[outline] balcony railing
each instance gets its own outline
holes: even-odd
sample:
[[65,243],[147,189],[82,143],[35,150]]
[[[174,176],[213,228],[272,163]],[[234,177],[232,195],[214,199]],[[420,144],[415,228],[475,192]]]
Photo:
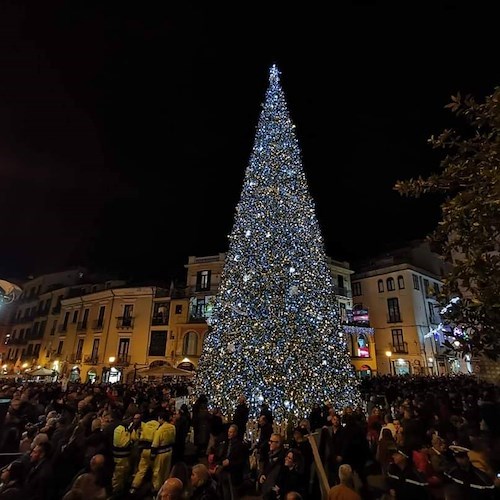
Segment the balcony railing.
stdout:
[[334,286],[334,290],[335,294],[339,296],[351,298],[352,296],[352,292],[348,289],[344,287]]
[[152,319],[152,325],[167,325],[169,321],[169,319],[167,316],[161,315],[154,315]]
[[84,321],[86,322],[78,322],[77,325],[77,331],[79,332],[83,332],[87,331],[88,327],[88,322]]
[[85,355],[83,361],[84,364],[90,364],[94,365],[100,363],[100,357],[97,355],[87,354],[89,355]]
[[401,343],[392,345],[392,351],[393,353],[402,354],[408,354],[408,344],[407,342],[403,342]]
[[10,338],[6,341],[6,345],[26,345],[28,340],[29,339],[23,338]]
[[112,364],[119,366],[128,366],[130,363],[131,356],[129,355],[119,355],[115,358],[115,362]]
[[93,321],[92,329],[95,331],[102,331],[104,328],[104,320],[98,320],[100,319]]
[[80,353],[72,353],[67,357],[67,361],[70,363],[75,363],[77,364],[82,362],[82,354]]
[[129,329],[133,328],[134,322],[134,318],[132,317],[116,317],[117,321],[116,328],[121,329]]

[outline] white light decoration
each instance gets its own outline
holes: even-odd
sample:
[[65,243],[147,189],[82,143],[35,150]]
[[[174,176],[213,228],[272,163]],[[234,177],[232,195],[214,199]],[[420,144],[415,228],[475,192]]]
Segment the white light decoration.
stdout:
[[[258,124],[254,143],[229,239],[229,246],[212,313],[212,325],[205,338],[195,378],[195,395],[205,394],[211,407],[219,406],[226,415],[233,415],[240,393],[246,396],[252,416],[258,415],[262,401],[268,403],[277,423],[307,417],[315,403],[333,402],[338,412],[347,406],[356,407],[361,403],[359,387],[342,332],[333,278],[329,268],[313,200],[308,189],[297,138],[289,114],[277,67],[273,66],[270,71],[269,83]],[[237,354],[229,352],[231,343],[237,346]]]

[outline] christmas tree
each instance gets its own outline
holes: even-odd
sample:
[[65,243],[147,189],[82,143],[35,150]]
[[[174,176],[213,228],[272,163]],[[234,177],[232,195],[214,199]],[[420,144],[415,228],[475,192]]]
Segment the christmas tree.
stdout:
[[290,118],[277,67],[271,66],[269,84],[259,120],[253,149],[245,175],[241,196],[236,212],[218,292],[216,297],[195,380],[197,394],[206,394],[211,405],[221,407],[229,416],[233,413],[239,394],[245,394],[254,415],[262,401],[268,403],[278,421],[294,417],[302,418],[308,415],[314,403],[331,402],[338,409],[359,404],[358,385],[342,333],[332,275],[329,268],[313,200],[309,193],[294,127]]

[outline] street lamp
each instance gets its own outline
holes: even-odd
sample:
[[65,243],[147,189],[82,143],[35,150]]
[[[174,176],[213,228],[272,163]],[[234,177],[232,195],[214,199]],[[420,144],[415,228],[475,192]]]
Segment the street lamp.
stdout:
[[388,350],[385,353],[386,357],[387,355],[390,372],[390,375],[392,375],[392,365],[391,361],[392,351]]
[[113,364],[115,362],[116,358],[114,356],[110,356],[108,360],[110,364]]

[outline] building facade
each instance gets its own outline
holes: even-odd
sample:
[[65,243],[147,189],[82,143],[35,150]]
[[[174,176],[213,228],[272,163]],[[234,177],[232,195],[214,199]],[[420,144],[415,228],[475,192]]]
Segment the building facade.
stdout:
[[368,309],[370,313],[370,325],[374,330],[377,363],[380,374],[423,374],[435,375],[461,371],[460,361],[445,352],[441,346],[442,341],[435,332],[440,322],[439,307],[436,297],[442,286],[442,277],[447,271],[447,267],[439,256],[432,253],[426,243],[415,244],[370,261],[361,266],[352,278],[354,308]]

